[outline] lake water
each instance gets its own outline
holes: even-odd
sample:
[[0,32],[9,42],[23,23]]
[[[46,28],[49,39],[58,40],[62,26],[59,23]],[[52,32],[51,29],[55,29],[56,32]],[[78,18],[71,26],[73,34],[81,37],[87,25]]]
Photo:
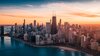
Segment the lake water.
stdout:
[[33,47],[26,44],[20,41],[15,40],[9,37],[0,37],[0,56],[86,56],[86,54],[78,51],[60,51],[62,50],[58,48],[48,47]]

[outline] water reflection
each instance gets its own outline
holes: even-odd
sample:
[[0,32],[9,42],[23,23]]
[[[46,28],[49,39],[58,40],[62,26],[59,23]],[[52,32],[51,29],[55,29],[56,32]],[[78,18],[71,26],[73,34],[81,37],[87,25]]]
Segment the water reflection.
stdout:
[[71,52],[72,56],[75,56],[75,52]]
[[5,47],[11,47],[11,38],[9,37],[4,37],[4,43]]
[[2,37],[4,36],[0,37],[0,45],[1,43],[0,47],[2,48],[11,47],[11,38],[6,36],[7,37]]
[[[58,55],[61,56],[66,56],[65,51],[59,50]],[[68,55],[68,54],[67,53],[67,55]]]
[[20,44],[18,41],[14,40],[13,39],[13,38],[6,36],[4,37],[0,37],[0,49],[9,48],[17,48],[25,46],[23,45],[25,44]]
[[4,47],[4,37],[0,37],[0,46],[1,48]]

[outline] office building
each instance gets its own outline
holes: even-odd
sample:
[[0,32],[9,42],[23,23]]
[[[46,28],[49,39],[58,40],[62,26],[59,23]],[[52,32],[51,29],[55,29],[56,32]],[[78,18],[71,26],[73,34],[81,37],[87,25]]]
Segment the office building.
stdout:
[[56,16],[53,16],[52,19],[51,29],[51,33],[52,35],[57,33],[58,32],[57,27],[56,20]]

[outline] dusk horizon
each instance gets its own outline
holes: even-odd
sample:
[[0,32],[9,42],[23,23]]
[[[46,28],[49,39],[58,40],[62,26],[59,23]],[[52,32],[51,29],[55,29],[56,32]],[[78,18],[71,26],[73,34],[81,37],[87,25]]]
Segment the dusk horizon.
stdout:
[[57,21],[58,23],[61,18],[63,23],[66,22],[68,22],[72,24],[100,24],[99,21],[100,23],[100,12],[99,8],[100,10],[99,4],[100,6],[99,0],[0,0],[0,25],[6,24],[9,25],[13,25],[14,23],[18,23],[20,26],[25,18],[26,22],[26,24],[34,23],[32,22],[35,20],[37,20],[37,22],[45,24],[47,22],[49,22],[52,17],[52,16],[56,15],[57,19]]

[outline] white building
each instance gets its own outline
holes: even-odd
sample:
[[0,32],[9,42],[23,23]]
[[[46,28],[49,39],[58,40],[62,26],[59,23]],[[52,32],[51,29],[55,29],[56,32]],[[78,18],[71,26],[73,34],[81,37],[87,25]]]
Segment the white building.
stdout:
[[40,43],[40,35],[36,35],[36,45],[39,45]]
[[28,39],[28,34],[26,32],[24,35],[24,40],[27,41]]

